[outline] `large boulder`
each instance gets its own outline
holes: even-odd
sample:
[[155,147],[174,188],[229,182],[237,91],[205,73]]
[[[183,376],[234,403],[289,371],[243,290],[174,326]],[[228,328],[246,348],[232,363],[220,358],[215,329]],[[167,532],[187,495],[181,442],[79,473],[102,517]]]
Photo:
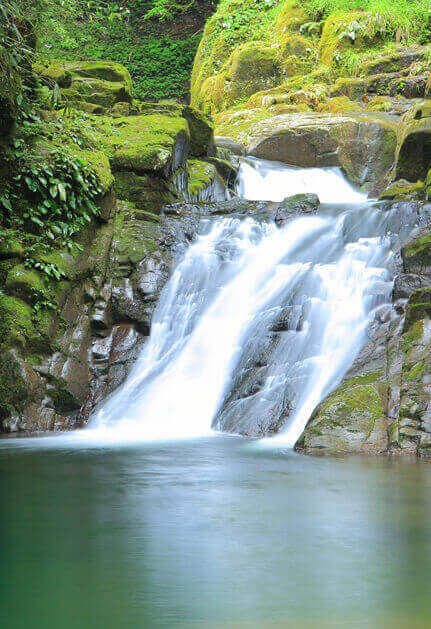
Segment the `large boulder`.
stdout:
[[109,158],[113,171],[132,171],[138,173],[156,172],[167,176],[185,164],[189,152],[190,140],[189,126],[185,118],[158,114],[116,117],[100,116],[94,119],[94,132],[101,149]]
[[39,76],[50,85],[57,84],[64,99],[72,103],[79,104],[79,109],[85,109],[84,103],[88,104],[87,109],[93,105],[93,113],[100,113],[94,109],[98,107],[109,108],[120,102],[132,102],[132,82],[129,72],[125,67],[118,63],[107,61],[97,61],[93,62],[81,61],[49,60],[45,62],[41,61],[34,64],[34,69]]
[[397,139],[393,123],[388,117],[361,114],[339,115],[305,113],[280,115],[257,123],[251,131],[247,148],[248,154],[264,159],[278,160],[290,164],[303,167],[341,166],[352,182],[372,188],[382,185],[387,179],[394,162]]

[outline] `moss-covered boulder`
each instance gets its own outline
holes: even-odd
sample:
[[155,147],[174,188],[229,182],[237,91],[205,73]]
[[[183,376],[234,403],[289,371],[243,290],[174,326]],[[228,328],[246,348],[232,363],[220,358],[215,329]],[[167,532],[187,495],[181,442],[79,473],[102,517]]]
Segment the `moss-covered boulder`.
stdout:
[[175,192],[170,188],[169,184],[164,178],[144,173],[139,174],[129,171],[121,171],[116,173],[115,182],[115,191],[118,199],[130,202],[139,209],[144,211],[159,212],[163,205],[173,203],[176,199]]
[[25,364],[20,358],[16,350],[9,350],[0,354],[0,428],[3,421],[23,411],[27,403],[31,400],[35,385],[36,376],[31,374],[31,370],[27,368]]
[[225,189],[225,185],[220,176],[215,165],[210,163],[197,160],[189,160],[187,163],[187,190],[185,196],[186,200],[193,201],[218,200],[223,200],[226,198]]
[[424,183],[419,181],[415,183],[411,183],[405,180],[398,180],[390,185],[379,197],[379,200],[389,200],[393,201],[406,200],[416,200],[422,197],[425,190]]
[[296,446],[310,454],[382,453],[388,449],[388,437],[386,417],[386,409],[387,387],[381,380],[381,372],[377,372],[345,380],[315,411],[303,435]]
[[5,282],[5,287],[8,291],[11,294],[26,300],[30,302],[35,301],[41,296],[45,294],[46,288],[46,283],[40,274],[33,269],[29,269],[22,265],[17,265],[10,269]]
[[100,148],[108,156],[112,169],[116,171],[132,171],[138,173],[158,172],[167,176],[185,164],[187,158],[190,139],[190,133],[186,118],[153,114],[149,115],[130,116],[114,118],[107,116],[94,117],[92,121],[92,128]]
[[[79,110],[86,110],[90,113],[101,113],[95,109],[101,107],[110,107],[120,102],[132,103],[132,82],[128,70],[120,64],[114,62],[102,61],[89,62],[81,61],[50,60],[37,62],[33,67],[42,79],[50,84],[56,83],[61,89],[61,93],[64,99],[70,103],[76,103]],[[83,103],[88,103],[87,107]]]
[[274,39],[282,44],[290,37],[292,33],[297,33],[308,18],[307,14],[302,6],[300,1],[296,0],[288,0],[281,4],[275,24],[274,31]]
[[226,105],[233,105],[238,102],[246,100],[254,93],[263,89],[277,85],[280,81],[281,75],[280,63],[277,49],[272,47],[251,42],[243,45],[233,53],[229,61],[226,79],[229,85],[227,86]]
[[181,114],[187,121],[190,134],[190,155],[193,157],[201,157],[215,154],[214,135],[214,125],[210,117],[205,115],[201,112],[189,106],[184,106],[181,110]]
[[337,97],[346,96],[352,99],[359,99],[363,97],[367,90],[366,85],[366,81],[362,78],[340,77],[334,84],[330,89],[330,95],[333,97]]

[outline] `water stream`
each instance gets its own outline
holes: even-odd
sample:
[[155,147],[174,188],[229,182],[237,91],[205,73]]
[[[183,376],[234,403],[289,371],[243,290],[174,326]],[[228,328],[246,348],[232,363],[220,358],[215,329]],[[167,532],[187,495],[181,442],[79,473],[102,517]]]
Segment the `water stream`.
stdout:
[[89,430],[121,440],[150,440],[185,438],[209,435],[214,430],[250,435],[279,434],[277,440],[292,448],[315,407],[329,391],[335,387],[352,364],[364,341],[365,331],[377,308],[389,300],[391,289],[392,242],[389,233],[390,213],[384,213],[346,181],[338,169],[299,169],[255,159],[244,159],[240,170],[238,192],[242,198],[280,200],[300,192],[315,192],[324,203],[317,214],[293,218],[280,229],[273,220],[239,216],[203,220],[200,234],[178,262],[171,278],[163,291],[153,319],[151,335],[126,383],[102,407],[91,420]]

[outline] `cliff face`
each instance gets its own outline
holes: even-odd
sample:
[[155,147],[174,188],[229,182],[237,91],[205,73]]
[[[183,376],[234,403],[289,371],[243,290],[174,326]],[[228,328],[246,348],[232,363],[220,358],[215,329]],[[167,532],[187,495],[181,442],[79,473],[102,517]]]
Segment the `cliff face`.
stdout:
[[[0,430],[63,430],[80,424],[94,403],[123,380],[137,347],[149,332],[152,311],[176,253],[191,239],[199,217],[159,216],[162,206],[183,200],[225,199],[226,186],[216,167],[212,125],[206,117],[186,105],[153,105],[132,99],[132,83],[128,71],[120,65],[108,62],[64,62],[35,63],[33,74],[37,87],[31,102],[31,116],[23,118],[18,109],[10,112],[15,123],[1,139],[4,148],[0,200],[0,352]],[[53,94],[59,109],[50,109]]]

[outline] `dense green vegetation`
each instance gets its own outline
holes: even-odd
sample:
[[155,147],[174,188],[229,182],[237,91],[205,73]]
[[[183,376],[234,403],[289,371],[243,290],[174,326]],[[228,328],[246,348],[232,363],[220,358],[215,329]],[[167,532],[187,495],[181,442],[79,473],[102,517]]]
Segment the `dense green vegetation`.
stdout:
[[430,30],[431,4],[430,0],[330,0],[304,0],[302,3],[303,7],[312,18],[316,19],[324,17],[335,11],[368,11],[375,16],[376,21],[380,22],[382,28],[392,29],[398,33],[399,39],[406,39],[413,36],[423,38],[423,44],[429,40]]
[[202,33],[205,17],[214,10],[212,0],[193,0],[188,3],[167,2],[163,0],[125,0],[116,3],[87,2],[83,0],[50,0],[49,10],[50,20],[49,34],[41,40],[43,55],[71,59],[104,59],[123,63],[132,75],[136,96],[146,100],[157,100],[169,98],[187,99],[192,64]]

